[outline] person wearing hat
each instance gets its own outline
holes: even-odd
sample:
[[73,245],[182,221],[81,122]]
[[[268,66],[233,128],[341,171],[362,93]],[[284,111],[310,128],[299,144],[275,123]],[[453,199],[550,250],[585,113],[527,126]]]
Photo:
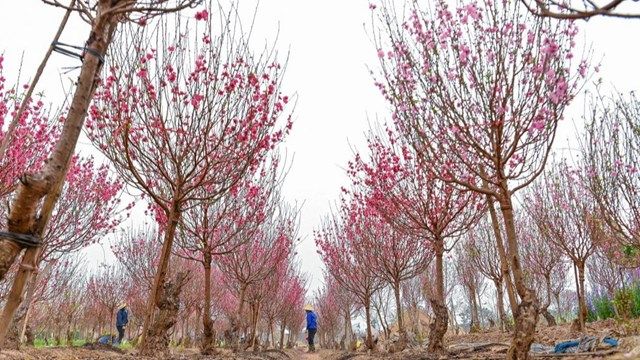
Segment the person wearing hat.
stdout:
[[128,313],[126,309],[127,305],[126,302],[120,302],[119,309],[116,316],[116,326],[118,333],[118,337],[116,343],[120,344],[123,338],[125,333],[125,329],[128,323]]
[[308,352],[315,352],[314,337],[317,331],[317,316],[313,310],[313,305],[307,304],[304,308],[306,315],[306,321],[307,325],[306,327],[308,334],[307,338],[308,342]]

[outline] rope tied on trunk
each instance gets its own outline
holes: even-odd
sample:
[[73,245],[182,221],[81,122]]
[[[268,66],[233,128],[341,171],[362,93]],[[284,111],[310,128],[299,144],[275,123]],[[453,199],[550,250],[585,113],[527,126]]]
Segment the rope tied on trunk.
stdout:
[[41,242],[39,238],[33,235],[9,232],[4,231],[0,231],[0,238],[8,239],[14,242],[19,244],[23,247],[29,248],[33,247],[37,247],[41,245]]

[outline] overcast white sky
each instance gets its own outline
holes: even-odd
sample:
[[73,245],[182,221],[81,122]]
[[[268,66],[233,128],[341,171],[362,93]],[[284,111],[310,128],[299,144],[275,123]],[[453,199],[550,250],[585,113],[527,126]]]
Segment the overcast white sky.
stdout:
[[[284,54],[290,48],[290,56],[285,81],[285,90],[298,96],[294,128],[285,145],[289,157],[294,156],[294,162],[285,184],[284,193],[290,201],[304,202],[301,223],[302,242],[299,249],[303,269],[309,274],[312,288],[318,287],[322,281],[321,262],[316,253],[312,232],[339,194],[339,187],[347,182],[343,167],[352,156],[352,147],[363,149],[365,132],[368,127],[368,119],[387,118],[385,103],[373,85],[366,66],[377,67],[376,50],[367,37],[365,26],[370,26],[370,12],[367,0],[261,0],[258,9],[256,28],[253,37],[256,42],[274,41],[279,27],[278,45]],[[24,52],[23,75],[25,80],[33,74],[52,38],[62,15],[62,11],[45,5],[40,0],[0,1],[0,52],[5,52],[5,75],[12,81],[19,64],[20,57]],[[598,78],[622,91],[637,90],[640,86],[639,58],[640,20],[594,19],[582,24],[584,40],[594,48],[596,60],[602,58],[602,65]],[[77,71],[62,75],[63,67],[79,65],[79,61],[55,54],[50,62],[38,89],[44,91],[50,101],[60,101],[61,83],[68,84],[76,78]],[[62,42],[78,45],[84,44],[89,27],[74,16],[62,36]],[[568,138],[575,137],[571,119],[579,120],[582,110],[582,102],[578,101],[573,107],[558,139],[558,147],[564,147]],[[249,21],[258,0],[242,0],[240,6],[241,15]],[[78,147],[84,153],[94,152],[85,139]],[[101,255],[94,261],[102,261]]]

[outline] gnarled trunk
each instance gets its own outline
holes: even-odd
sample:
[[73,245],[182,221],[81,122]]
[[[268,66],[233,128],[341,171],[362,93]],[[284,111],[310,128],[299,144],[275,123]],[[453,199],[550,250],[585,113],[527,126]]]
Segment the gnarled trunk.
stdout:
[[429,299],[434,314],[434,318],[430,326],[428,350],[431,352],[440,353],[444,352],[443,341],[444,335],[446,334],[448,323],[448,314],[445,301],[444,286],[444,268],[443,264],[444,244],[440,238],[435,242],[436,248],[435,258],[436,264],[436,287],[435,296]]
[[167,281],[162,286],[158,312],[153,324],[149,328],[145,341],[140,347],[140,355],[157,357],[163,354],[168,354],[168,347],[170,339],[168,331],[176,324],[179,310],[179,298],[182,288],[187,281],[188,274],[185,272],[179,272],[173,281]]
[[508,190],[505,179],[502,184],[503,192],[500,201],[501,209],[504,221],[508,244],[508,254],[512,271],[515,289],[520,297],[520,301],[514,313],[515,323],[514,337],[510,348],[507,354],[507,359],[528,359],[529,355],[529,349],[534,339],[535,329],[539,314],[538,309],[539,307],[537,298],[532,290],[526,287],[523,272],[521,268],[513,210],[511,200],[511,196]]
[[[166,280],[166,276],[169,269],[169,262],[176,230],[180,218],[179,203],[173,202],[167,215],[168,221],[164,236],[162,249],[158,267],[154,280],[153,286],[147,302],[147,311],[140,340],[140,347],[145,347],[147,335],[151,332],[150,325],[155,314],[156,310],[160,308],[160,303],[165,299],[162,299],[163,288]],[[174,199],[178,197],[178,194],[174,193]]]
[[371,329],[371,325],[370,296],[366,296],[364,300],[365,313],[366,327],[366,338],[365,343],[367,347],[367,349],[373,349],[374,347],[373,338]]

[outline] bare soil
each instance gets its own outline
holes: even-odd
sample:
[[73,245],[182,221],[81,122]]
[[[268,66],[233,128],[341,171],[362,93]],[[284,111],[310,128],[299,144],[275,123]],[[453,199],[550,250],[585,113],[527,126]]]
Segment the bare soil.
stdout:
[[[172,349],[171,354],[164,356],[142,357],[134,350],[125,351],[106,345],[90,345],[73,348],[45,348],[41,349],[25,348],[19,351],[7,350],[0,351],[0,360],[63,359],[67,360],[82,359],[190,359],[285,360],[289,359],[300,360],[375,360],[380,359],[401,360],[465,359],[503,359],[510,340],[510,334],[494,330],[468,334],[448,334],[444,340],[449,352],[439,356],[428,352],[422,347],[408,349],[397,354],[379,353],[369,354],[363,351],[350,353],[327,349],[322,349],[315,353],[306,353],[304,348],[289,349],[284,351],[272,350],[256,353],[251,352],[235,353],[221,348],[215,356],[201,356],[196,349]],[[557,356],[549,355],[534,357],[542,359],[613,359],[617,360],[630,359],[640,359],[640,336],[624,336],[624,329],[614,321],[603,321],[588,324],[584,334],[572,331],[570,325],[566,324],[550,327],[539,326],[534,342],[545,345],[552,346],[561,341],[579,338],[585,334],[602,337],[608,335],[620,339],[620,346],[612,350],[586,354]],[[640,328],[638,323],[635,328]]]

